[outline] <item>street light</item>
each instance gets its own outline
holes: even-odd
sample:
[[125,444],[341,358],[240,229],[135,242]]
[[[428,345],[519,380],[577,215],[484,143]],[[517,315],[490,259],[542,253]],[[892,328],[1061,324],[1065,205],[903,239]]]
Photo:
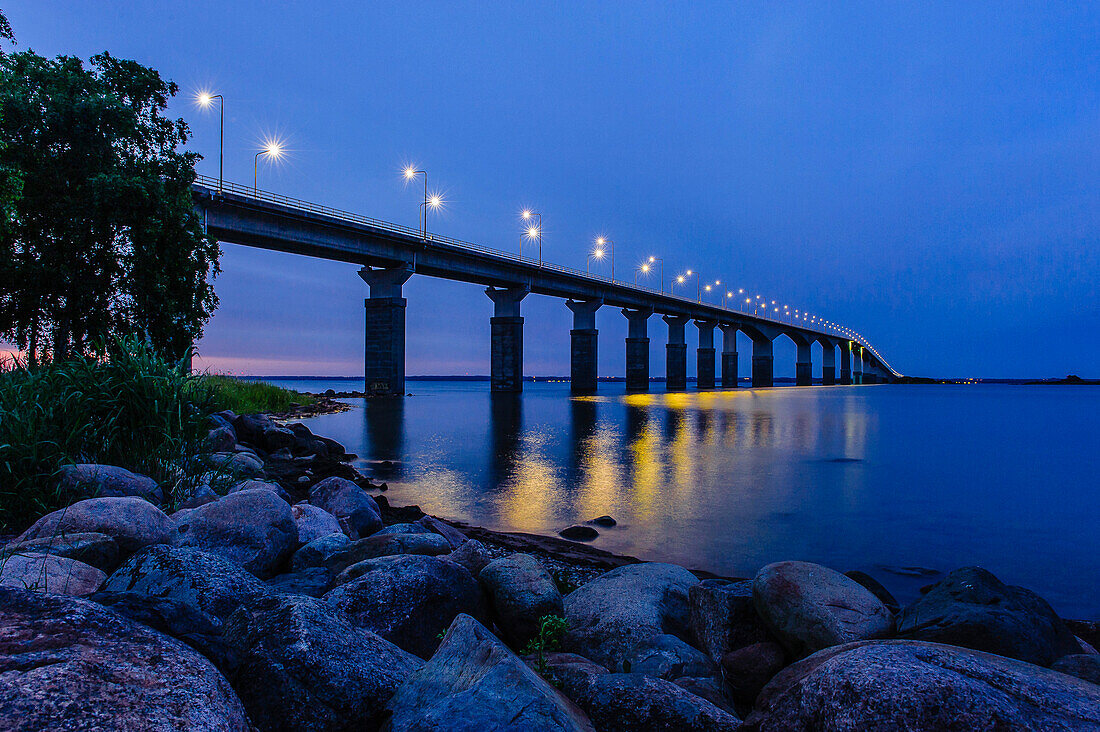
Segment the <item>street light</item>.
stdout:
[[652,264],[659,263],[660,267],[660,292],[663,293],[664,278],[663,267],[663,259],[651,255],[648,259],[648,263]]
[[224,97],[220,94],[211,94],[205,91],[201,91],[196,97],[197,104],[204,109],[208,109],[213,103],[215,99],[218,99],[220,120],[219,125],[219,192],[222,192],[223,186],[224,132]]
[[[428,207],[437,208],[442,202],[438,195],[430,197],[428,191],[428,182],[426,170],[417,170],[415,166],[409,165],[404,169],[403,174],[406,182],[413,180],[418,175],[422,175],[424,183],[424,194],[423,201],[420,205],[421,231],[422,239],[426,241],[426,216]],[[436,200],[432,204],[432,199]]]
[[264,147],[254,155],[254,196],[258,195],[258,160],[261,155],[265,156],[273,163],[278,162],[284,153],[283,143],[275,138],[271,138],[264,142]]
[[[528,227],[524,230],[524,235],[532,239],[537,239],[539,243],[539,264],[541,267],[542,259],[541,249],[542,243],[542,215],[529,209],[524,209],[521,213],[521,217],[524,221],[529,223]],[[521,239],[521,249],[520,253],[522,257],[522,236]],[[536,221],[533,225],[529,225],[532,220]]]
[[634,277],[634,285],[637,286],[637,277],[639,272],[648,275],[652,267],[649,261],[643,263],[635,270]]
[[670,294],[674,294],[675,285],[679,284],[681,285],[685,284],[687,278],[692,275],[692,270],[687,269],[684,274],[678,275],[670,285]]
[[615,278],[614,270],[615,254],[614,242],[601,236],[596,238],[595,243],[597,247],[593,254],[597,252],[601,253],[595,258],[602,259],[602,253],[605,246],[610,246],[611,277],[611,281],[614,282]]

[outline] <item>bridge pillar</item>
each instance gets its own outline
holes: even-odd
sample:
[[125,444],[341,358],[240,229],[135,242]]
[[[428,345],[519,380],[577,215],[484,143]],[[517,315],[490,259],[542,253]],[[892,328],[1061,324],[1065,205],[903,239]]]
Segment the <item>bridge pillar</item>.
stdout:
[[686,391],[686,350],[685,327],[690,318],[683,316],[664,315],[662,318],[668,326],[668,340],[666,344],[666,390],[671,391]]
[[865,350],[864,353],[863,376],[863,384],[875,384],[879,381],[876,368],[872,360]]
[[840,379],[839,383],[843,385],[851,385],[853,382],[851,368],[852,355],[851,350],[851,341],[846,340],[840,344],[840,356],[841,360],[840,375]]
[[721,358],[721,384],[724,389],[736,388],[738,384],[738,358],[736,337],[738,330],[737,326],[730,324],[721,324],[723,347]]
[[701,320],[694,320],[695,324],[698,330],[697,367],[697,389],[715,389],[715,360],[714,329],[718,325],[717,321]]
[[628,336],[626,340],[626,388],[628,392],[648,391],[650,384],[650,341],[647,330],[648,320],[653,313],[653,309],[640,309],[636,310],[624,308],[620,311],[628,320]]
[[523,319],[520,315],[520,303],[529,291],[529,287],[499,288],[488,287],[485,291],[494,304],[494,315],[491,319],[491,392],[521,392],[523,385]]
[[589,394],[597,391],[597,376],[598,332],[595,321],[595,313],[603,303],[603,300],[581,301],[568,300],[566,304],[573,314],[573,328],[570,332],[570,360],[571,394]]
[[859,385],[865,383],[863,379],[863,370],[862,347],[857,345],[853,344],[852,358],[853,364],[852,384]]
[[402,296],[402,286],[411,276],[414,270],[406,265],[394,268],[374,269],[363,267],[358,274],[369,287],[370,296],[365,301],[365,339],[364,384],[366,394],[378,394],[403,395],[405,391],[405,313],[407,302]]
[[825,340],[821,341],[822,349],[822,385],[833,385],[836,383],[835,344],[831,341]]
[[752,338],[752,379],[751,383],[753,387],[770,387],[774,385],[773,357],[773,342],[765,336],[753,336]]
[[811,346],[810,341],[796,341],[797,354],[796,365],[796,385],[801,386],[808,386],[812,385],[812,375]]

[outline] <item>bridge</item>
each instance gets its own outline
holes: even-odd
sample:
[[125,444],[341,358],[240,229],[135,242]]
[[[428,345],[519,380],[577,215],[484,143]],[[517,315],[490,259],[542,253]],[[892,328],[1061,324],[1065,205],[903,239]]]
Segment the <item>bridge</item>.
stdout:
[[[491,390],[514,393],[522,390],[523,333],[522,300],[532,293],[564,299],[573,316],[570,360],[571,392],[582,394],[596,391],[598,340],[595,314],[600,307],[618,308],[628,321],[626,348],[626,390],[647,391],[650,385],[650,318],[657,313],[667,326],[666,359],[666,388],[673,391],[687,389],[687,325],[692,322],[697,330],[697,388],[735,388],[738,384],[737,331],[751,338],[751,386],[772,387],[774,378],[773,340],[784,334],[797,345],[796,384],[809,387],[814,381],[811,347],[815,342],[822,346],[821,380],[822,385],[888,383],[900,377],[870,345],[830,326],[788,322],[604,277],[275,194],[200,176],[193,186],[194,201],[207,233],[218,241],[356,264],[370,294],[365,300],[365,380],[367,393],[405,393],[405,307],[402,286],[414,274],[480,284],[495,307],[490,321]],[[715,329],[721,332],[720,370],[716,373]]]

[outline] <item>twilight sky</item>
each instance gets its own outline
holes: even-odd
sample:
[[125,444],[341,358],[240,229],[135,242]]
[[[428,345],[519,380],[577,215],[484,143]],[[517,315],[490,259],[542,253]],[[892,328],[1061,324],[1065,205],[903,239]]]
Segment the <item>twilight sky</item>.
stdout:
[[[171,111],[189,120],[205,174],[217,175],[218,116],[198,110],[190,99],[201,88],[226,95],[226,179],[251,184],[253,155],[264,135],[278,134],[293,152],[286,163],[260,169],[260,187],[415,227],[419,194],[399,178],[404,162],[418,163],[448,200],[446,212],[430,220],[431,230],[507,250],[519,246],[518,210],[527,204],[544,213],[546,259],[581,268],[596,234],[616,240],[618,278],[650,253],[666,258],[666,277],[686,268],[846,324],[863,333],[900,372],[918,376],[1100,376],[1100,5],[870,3],[826,8],[817,3],[639,2],[136,2],[19,0],[3,4],[22,49],[87,56],[104,49],[155,67],[183,88]],[[222,303],[199,347],[205,366],[241,374],[362,375],[363,285],[353,266],[226,245],[216,286]],[[488,373],[490,303],[478,286],[417,277],[406,284],[409,374]],[[570,314],[561,301],[531,295],[524,301],[526,374],[567,374]],[[626,321],[615,309],[600,310],[600,375],[623,375]],[[782,338],[776,345],[776,375],[794,375],[795,346]],[[663,374],[664,323],[651,323],[653,374]]]

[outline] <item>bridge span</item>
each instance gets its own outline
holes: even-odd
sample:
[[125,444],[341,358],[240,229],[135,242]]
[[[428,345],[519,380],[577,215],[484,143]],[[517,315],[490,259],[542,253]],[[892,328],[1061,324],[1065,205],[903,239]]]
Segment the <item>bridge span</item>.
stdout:
[[[697,388],[735,388],[738,384],[737,331],[751,338],[752,387],[773,386],[773,340],[784,334],[797,346],[796,384],[812,385],[814,378],[810,347],[816,342],[822,345],[822,385],[887,383],[901,376],[869,345],[830,328],[791,323],[611,279],[449,238],[275,194],[200,176],[193,186],[194,203],[208,234],[219,241],[357,264],[370,293],[365,300],[365,384],[367,393],[405,393],[405,300],[401,286],[414,274],[482,284],[495,309],[490,319],[491,385],[492,391],[522,391],[523,332],[522,301],[530,293],[562,298],[574,315],[570,337],[571,389],[576,394],[596,391],[598,340],[595,315],[600,307],[618,308],[629,323],[626,344],[626,387],[630,392],[650,389],[649,321],[657,313],[667,325],[666,389],[685,390],[687,379],[687,326],[690,321],[697,329]],[[720,366],[716,374],[715,328],[721,332]]]

